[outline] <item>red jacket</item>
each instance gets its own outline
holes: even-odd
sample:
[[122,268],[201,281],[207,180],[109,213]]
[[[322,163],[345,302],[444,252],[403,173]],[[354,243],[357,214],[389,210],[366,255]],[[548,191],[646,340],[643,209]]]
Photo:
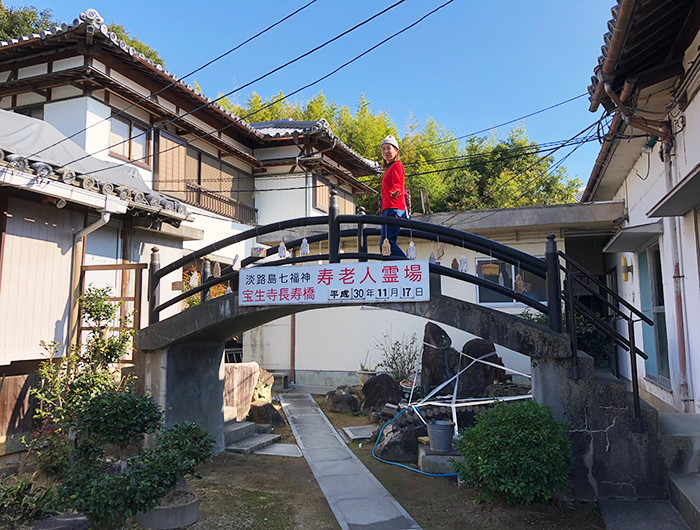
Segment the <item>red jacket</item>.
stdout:
[[[382,187],[381,191],[382,201],[382,210],[389,208],[393,208],[401,210],[406,210],[404,194],[405,190],[404,183],[404,168],[400,161],[395,161],[386,170],[382,179]],[[392,198],[391,193],[399,190],[399,196],[396,198]]]

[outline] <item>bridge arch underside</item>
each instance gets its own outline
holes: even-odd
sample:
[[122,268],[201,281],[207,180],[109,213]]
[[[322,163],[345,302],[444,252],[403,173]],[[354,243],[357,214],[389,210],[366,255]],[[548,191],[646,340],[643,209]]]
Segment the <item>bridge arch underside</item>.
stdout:
[[[450,326],[491,341],[496,344],[533,358],[570,358],[570,344],[567,336],[554,333],[546,327],[503,312],[440,294],[431,294],[431,301],[425,302],[379,303],[371,306],[401,312]],[[179,344],[222,342],[231,337],[286,316],[307,311],[341,306],[337,304],[327,305],[238,306],[238,294],[234,293],[197,306],[141,330],[135,340],[135,347],[141,351],[161,350]],[[341,304],[345,306],[356,304]]]

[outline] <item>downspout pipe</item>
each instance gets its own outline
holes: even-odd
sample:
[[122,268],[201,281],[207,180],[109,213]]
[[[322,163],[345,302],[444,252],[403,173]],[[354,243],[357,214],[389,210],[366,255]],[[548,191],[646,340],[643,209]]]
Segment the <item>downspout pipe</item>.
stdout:
[[604,81],[601,77],[609,78],[613,73],[618,60],[623,50],[623,46],[636,4],[636,0],[622,0],[619,4],[615,21],[615,26],[613,30],[605,60],[601,68],[601,75],[598,76],[600,81],[596,86],[589,108],[590,112],[596,112],[598,108],[604,92]]
[[71,349],[78,344],[79,331],[80,325],[78,300],[82,293],[80,291],[81,270],[85,237],[109,223],[111,216],[110,212],[102,212],[100,219],[76,233],[74,237],[71,276],[71,292],[69,318],[69,334],[68,338],[69,348]]

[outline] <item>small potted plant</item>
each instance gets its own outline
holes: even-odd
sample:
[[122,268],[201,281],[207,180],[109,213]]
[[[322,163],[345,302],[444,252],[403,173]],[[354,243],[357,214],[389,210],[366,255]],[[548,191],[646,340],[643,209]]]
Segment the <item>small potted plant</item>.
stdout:
[[359,377],[359,383],[362,387],[368,380],[377,375],[376,369],[372,369],[369,358],[369,351],[368,351],[364,361],[360,363],[360,369],[358,373]]

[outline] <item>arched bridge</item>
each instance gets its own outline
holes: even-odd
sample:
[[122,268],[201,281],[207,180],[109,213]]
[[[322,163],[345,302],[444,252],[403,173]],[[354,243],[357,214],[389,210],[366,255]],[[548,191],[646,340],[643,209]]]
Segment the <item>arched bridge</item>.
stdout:
[[[429,264],[430,276],[445,276],[477,285],[514,299],[547,315],[549,328],[486,307],[449,297],[433,290],[428,302],[382,302],[371,305],[421,317],[452,326],[533,358],[533,383],[536,400],[550,404],[562,418],[566,416],[557,394],[593,374],[580,371],[574,321],[576,313],[582,314],[614,342],[634,355],[646,357],[634,344],[634,334],[629,334],[631,342],[581,304],[574,295],[575,290],[584,289],[597,296],[620,318],[629,322],[631,331],[635,321],[652,322],[557,249],[554,234],[548,236],[544,260],[486,238],[451,228],[412,220],[363,215],[338,215],[337,193],[332,190],[328,216],[294,219],[257,227],[214,243],[162,267],[155,251],[149,269],[149,326],[141,330],[135,339],[137,369],[145,391],[150,392],[167,411],[166,424],[187,420],[200,420],[217,438],[217,450],[223,450],[223,377],[222,352],[227,338],[294,313],[335,306],[327,303],[320,305],[283,305],[239,306],[237,292],[210,300],[207,294],[212,287],[223,282],[238,283],[240,272],[229,267],[214,279],[204,268],[201,285],[165,301],[159,299],[159,283],[163,277],[225,247],[267,234],[299,227],[328,226],[327,232],[307,237],[308,243],[327,241],[328,254],[294,255],[303,243],[301,239],[285,243],[293,257],[278,257],[280,246],[267,249],[264,256],[249,257],[241,261],[241,268],[247,270],[261,265],[282,267],[299,263],[324,261],[330,263],[404,259],[367,252],[367,237],[379,234],[381,225],[399,226],[401,235],[462,247],[513,264],[545,280],[547,291],[546,304],[489,280],[433,263]],[[194,295],[201,296],[203,303],[160,322],[160,311]],[[358,251],[340,253],[340,240],[355,237]],[[562,305],[567,307],[567,320],[573,333],[563,334]],[[636,373],[633,381],[635,400],[635,417],[640,418]],[[571,383],[562,382],[559,376],[568,372]],[[558,374],[545,381],[542,373]],[[586,358],[587,367],[592,371],[591,358]]]

